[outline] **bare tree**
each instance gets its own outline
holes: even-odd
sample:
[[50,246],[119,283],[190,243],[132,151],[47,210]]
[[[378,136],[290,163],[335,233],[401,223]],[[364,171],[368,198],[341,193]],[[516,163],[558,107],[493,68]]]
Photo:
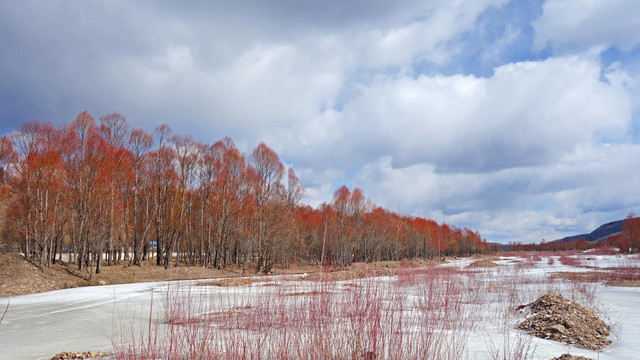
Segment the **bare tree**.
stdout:
[[142,180],[143,164],[144,159],[154,143],[152,137],[141,129],[137,129],[131,132],[128,144],[132,157],[132,169],[134,178],[133,183],[133,198],[132,221],[133,237],[134,241],[133,248],[133,264],[140,265],[142,254],[142,241],[144,237],[141,240],[140,228],[148,230],[149,219],[139,227],[140,215],[139,217],[140,195],[142,187],[146,185]]

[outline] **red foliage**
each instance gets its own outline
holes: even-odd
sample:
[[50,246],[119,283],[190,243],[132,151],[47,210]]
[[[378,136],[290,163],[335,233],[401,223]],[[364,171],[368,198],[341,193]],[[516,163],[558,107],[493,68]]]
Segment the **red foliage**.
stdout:
[[624,222],[620,238],[619,239],[619,247],[621,252],[636,252],[640,251],[640,218],[636,218],[634,214],[630,214]]
[[152,136],[139,129],[131,129],[125,117],[116,112],[100,117],[98,122],[85,110],[69,125],[57,128],[50,124],[34,121],[23,124],[15,134],[0,137],[0,183],[7,182],[16,194],[16,206],[11,209],[9,221],[10,237],[20,243],[23,252],[41,264],[48,264],[66,247],[80,268],[94,266],[98,272],[103,258],[112,263],[123,258],[136,264],[155,255],[157,264],[167,266],[175,259],[176,266],[182,261],[223,268],[231,263],[253,266],[266,272],[276,263],[286,266],[299,258],[343,266],[355,261],[397,260],[405,258],[465,255],[489,250],[479,233],[418,217],[406,216],[375,206],[360,189],[337,188],[330,204],[322,204],[316,209],[299,204],[304,190],[292,168],[287,171],[275,151],[261,142],[246,160],[229,137],[209,145],[197,143],[190,136],[172,135],[168,125],[158,125]]

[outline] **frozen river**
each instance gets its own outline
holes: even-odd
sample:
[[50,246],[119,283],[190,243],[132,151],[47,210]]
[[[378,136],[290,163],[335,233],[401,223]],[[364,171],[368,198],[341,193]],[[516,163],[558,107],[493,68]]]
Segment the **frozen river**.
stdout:
[[111,337],[114,332],[119,313],[125,311],[139,322],[148,317],[153,291],[160,291],[165,286],[161,283],[134,284],[75,288],[44,293],[0,299],[0,305],[4,306],[9,301],[9,310],[0,328],[0,359],[48,359],[55,354],[62,351],[109,351],[111,347]]
[[[160,304],[167,291],[167,283],[141,283],[133,284],[77,288],[9,298],[0,298],[0,306],[3,310],[8,302],[9,309],[0,327],[0,358],[16,360],[25,359],[47,359],[60,351],[112,351],[112,338],[124,327],[130,329],[148,325],[152,303],[155,311],[162,311]],[[640,353],[640,288],[623,288],[598,285],[597,298],[601,308],[614,323],[615,334],[608,337],[614,342],[599,353],[570,347],[565,344],[534,338],[531,343],[535,351],[527,358],[534,359],[549,359],[567,352],[602,360],[639,359]],[[489,312],[482,315],[482,325],[474,328],[468,339],[466,358],[482,360],[491,358],[491,350],[486,343],[491,341],[498,345],[505,337],[494,323],[487,321],[495,311],[491,303],[481,307],[476,304],[474,309]],[[215,300],[219,294],[221,299],[232,291],[243,291],[247,294],[257,295],[263,292],[275,291],[276,287],[263,286],[259,283],[240,288],[204,287],[205,291]],[[568,267],[557,263],[549,266],[545,259],[517,276],[524,278],[544,277],[549,270],[585,271],[585,269]],[[501,277],[510,278],[509,259],[504,259],[505,267],[483,270],[481,281],[495,281]],[[523,291],[534,294],[544,290],[538,285],[520,285]],[[452,265],[461,268],[470,261],[462,260]],[[381,278],[380,281],[387,283],[395,279]],[[515,336],[517,330],[510,330],[510,336]]]

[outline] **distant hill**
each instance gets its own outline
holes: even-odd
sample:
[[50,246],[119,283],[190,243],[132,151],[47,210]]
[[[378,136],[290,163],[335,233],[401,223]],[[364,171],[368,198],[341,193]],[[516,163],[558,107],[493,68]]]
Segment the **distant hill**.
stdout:
[[583,234],[566,237],[561,239],[555,240],[552,242],[568,242],[574,240],[584,239],[590,242],[608,238],[608,237],[619,234],[621,231],[624,220],[619,220],[604,224],[588,234]]

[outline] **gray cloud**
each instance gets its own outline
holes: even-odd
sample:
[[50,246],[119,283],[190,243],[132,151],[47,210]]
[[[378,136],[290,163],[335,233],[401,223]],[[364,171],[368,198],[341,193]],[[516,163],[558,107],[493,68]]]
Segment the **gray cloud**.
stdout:
[[594,144],[578,148],[553,163],[527,168],[510,168],[498,171],[479,174],[459,173],[438,174],[433,166],[419,164],[406,167],[394,167],[391,157],[385,157],[364,167],[357,177],[357,181],[368,194],[382,201],[382,205],[393,209],[401,208],[408,212],[429,213],[435,218],[480,229],[481,233],[500,238],[510,238],[512,232],[517,232],[519,241],[538,241],[543,238],[553,239],[572,231],[582,231],[597,224],[605,216],[625,217],[640,201],[640,197],[635,190],[636,180],[640,175],[640,169],[634,166],[640,153],[640,145],[611,145],[599,146]]
[[[344,183],[362,188],[374,201],[391,209],[480,229],[485,237],[502,240],[537,240],[588,227],[633,208],[640,200],[633,196],[632,161],[639,151],[630,139],[638,136],[633,130],[639,75],[627,63],[603,67],[600,46],[617,46],[626,50],[640,43],[634,23],[624,28],[616,18],[629,3],[616,2],[598,19],[596,8],[575,9],[582,2],[546,2],[542,16],[533,24],[538,49],[550,45],[557,55],[546,59],[499,63],[501,58],[531,24],[512,24],[476,59],[460,59],[465,51],[459,40],[478,30],[478,18],[487,10],[504,6],[507,0],[415,1],[334,1],[316,2],[255,0],[243,2],[206,1],[184,4],[165,1],[48,2],[0,2],[0,131],[12,131],[22,122],[36,118],[58,124],[70,122],[84,108],[97,116],[117,109],[136,127],[151,129],[162,122],[208,143],[230,135],[242,151],[249,152],[259,141],[266,141],[297,171],[307,188],[306,200],[313,205],[329,200],[336,187]],[[421,72],[412,65],[459,68],[475,60],[500,64],[490,76]]]

